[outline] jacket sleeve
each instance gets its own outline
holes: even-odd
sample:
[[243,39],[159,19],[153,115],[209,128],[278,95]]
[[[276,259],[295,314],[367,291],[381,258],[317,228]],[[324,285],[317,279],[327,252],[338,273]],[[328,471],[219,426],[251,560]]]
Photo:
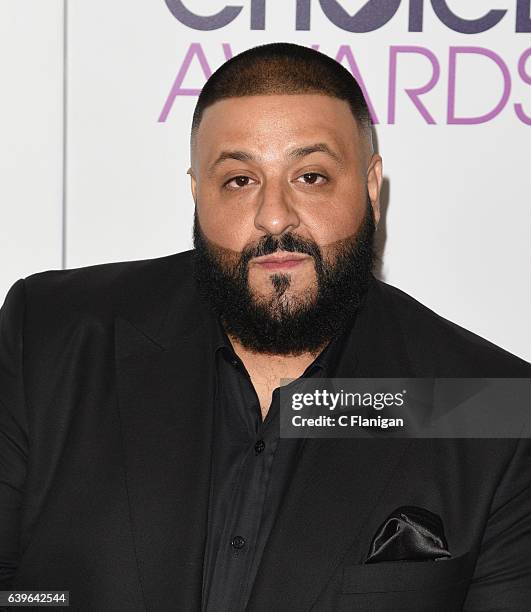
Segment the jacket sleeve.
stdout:
[[20,514],[28,453],[28,431],[24,395],[23,372],[23,347],[24,299],[24,280],[20,279],[12,285],[0,310],[0,590],[9,588],[17,571],[19,554]]
[[494,499],[472,581],[464,608],[464,612],[476,612],[503,611],[520,612],[531,609],[531,438],[521,439],[516,443],[516,449],[500,483]]

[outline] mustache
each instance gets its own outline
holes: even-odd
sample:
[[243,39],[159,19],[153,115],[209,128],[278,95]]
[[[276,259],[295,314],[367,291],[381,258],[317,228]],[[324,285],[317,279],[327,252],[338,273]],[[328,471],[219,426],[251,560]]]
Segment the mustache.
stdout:
[[254,245],[249,245],[242,250],[239,265],[245,268],[250,260],[256,257],[264,256],[272,254],[278,251],[297,252],[310,255],[315,259],[316,263],[322,263],[322,257],[320,247],[315,242],[303,238],[295,234],[289,232],[279,236],[269,235],[263,237]]

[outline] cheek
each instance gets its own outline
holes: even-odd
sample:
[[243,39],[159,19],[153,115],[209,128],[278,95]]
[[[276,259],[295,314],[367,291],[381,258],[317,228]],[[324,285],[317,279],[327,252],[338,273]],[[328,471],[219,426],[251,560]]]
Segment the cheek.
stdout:
[[209,241],[220,247],[234,251],[239,253],[253,238],[253,222],[252,215],[246,214],[244,207],[228,207],[207,193],[198,195],[197,208],[197,213],[201,229]]
[[[325,250],[330,245],[331,249],[339,241],[354,236],[360,226],[366,211],[366,193],[360,188],[348,189],[319,201],[295,198],[292,202],[300,222],[294,231],[305,237],[310,237]],[[259,239],[263,234],[255,228],[255,209],[244,197],[227,202],[220,197],[218,191],[206,190],[198,192],[198,201],[197,208],[200,225],[207,238],[212,242],[223,248],[239,252],[247,245]]]
[[365,200],[363,206],[353,206],[335,205],[329,202],[326,206],[316,211],[308,212],[301,216],[304,224],[312,238],[323,250],[332,249],[339,242],[353,237],[357,232],[362,223],[366,210],[366,203]]

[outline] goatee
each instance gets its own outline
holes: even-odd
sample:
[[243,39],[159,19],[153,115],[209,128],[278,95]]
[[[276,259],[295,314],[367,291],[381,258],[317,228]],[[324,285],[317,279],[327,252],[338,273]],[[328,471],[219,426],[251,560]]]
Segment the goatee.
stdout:
[[[372,206],[368,198],[365,217],[355,236],[337,242],[330,262],[324,260],[320,247],[314,242],[290,232],[278,236],[266,235],[255,244],[247,246],[235,260],[233,252],[211,244],[202,233],[196,212],[194,216],[193,238],[194,242],[194,274],[200,290],[220,319],[226,332],[238,339],[244,347],[256,352],[280,355],[298,355],[305,352],[316,352],[328,342],[345,331],[352,323],[368,286],[374,261],[374,240],[375,226]],[[301,294],[285,296],[291,284],[291,275],[287,273],[275,273],[269,276],[274,290],[268,298],[254,296],[248,281],[248,263],[252,258],[272,254],[277,250],[304,253],[313,257],[318,285]]]

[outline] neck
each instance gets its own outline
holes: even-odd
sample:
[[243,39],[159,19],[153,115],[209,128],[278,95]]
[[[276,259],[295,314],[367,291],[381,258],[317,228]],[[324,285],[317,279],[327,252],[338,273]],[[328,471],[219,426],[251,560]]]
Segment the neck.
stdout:
[[252,351],[243,346],[234,336],[229,335],[233,348],[244,364],[259,398],[263,417],[264,419],[269,407],[273,390],[281,385],[281,379],[297,379],[313,361],[326,344],[321,347],[314,352],[307,352],[296,355],[274,355]]
[[295,378],[301,375],[308,366],[322,350],[326,346],[327,342],[313,352],[309,351],[294,355],[289,355],[262,353],[246,348],[234,336],[229,335],[230,340],[236,353],[248,369],[253,367],[257,367],[282,373],[283,377]]
[[263,417],[264,419],[271,403],[271,395],[276,388],[281,386],[281,379],[296,379],[303,373],[325,346],[324,345],[314,352],[306,352],[299,355],[271,355],[246,349],[235,337],[228,335],[236,353],[243,363],[248,372],[259,399]]

